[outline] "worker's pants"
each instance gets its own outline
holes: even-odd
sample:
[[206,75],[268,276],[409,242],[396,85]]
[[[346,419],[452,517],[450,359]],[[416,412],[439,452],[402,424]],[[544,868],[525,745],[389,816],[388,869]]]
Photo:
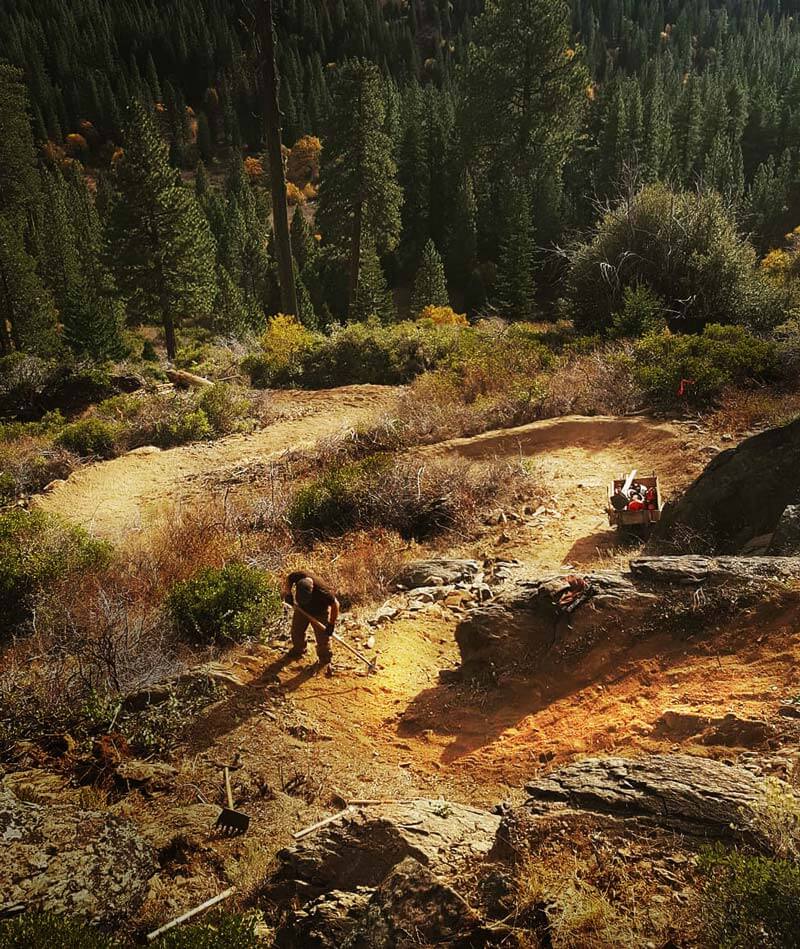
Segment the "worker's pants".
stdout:
[[[306,630],[310,624],[307,618],[295,610],[293,614],[290,631],[293,649],[298,652],[304,652],[306,648]],[[330,637],[314,629],[317,654],[319,661],[322,665],[328,664],[332,658],[332,654],[330,646]],[[320,622],[327,622],[320,618]]]

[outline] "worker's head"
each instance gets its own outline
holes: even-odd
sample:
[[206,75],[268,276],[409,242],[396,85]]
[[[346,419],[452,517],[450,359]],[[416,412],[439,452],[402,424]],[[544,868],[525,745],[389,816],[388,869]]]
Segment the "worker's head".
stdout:
[[301,578],[295,585],[295,594],[296,602],[302,607],[306,607],[310,605],[312,595],[314,586],[312,578]]

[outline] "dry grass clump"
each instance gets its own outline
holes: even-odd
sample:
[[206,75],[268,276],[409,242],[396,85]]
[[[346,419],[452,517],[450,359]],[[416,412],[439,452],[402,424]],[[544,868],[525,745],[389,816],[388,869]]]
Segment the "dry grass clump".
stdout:
[[469,526],[488,503],[530,495],[534,489],[532,473],[522,464],[502,462],[490,463],[473,463],[461,458],[428,461],[382,454],[370,456],[359,461],[335,464],[299,488],[295,493],[287,512],[290,526],[298,534],[313,538],[339,536],[351,530],[378,527],[393,529],[402,537],[418,539]]
[[52,443],[52,439],[44,435],[29,435],[25,434],[7,441],[0,441],[0,503],[14,500],[19,497],[38,492],[55,479],[66,479],[80,462],[78,457],[73,453]]
[[774,855],[780,858],[800,862],[800,794],[790,786],[774,778],[766,778],[761,799],[753,804],[750,825],[759,837],[767,844]]
[[286,559],[284,568],[287,572],[299,568],[307,569],[330,582],[345,607],[365,605],[374,602],[390,592],[390,584],[404,563],[420,555],[416,543],[405,540],[395,531],[378,528],[371,531],[356,531],[334,541],[320,542],[308,551],[292,554]]
[[800,391],[783,391],[767,387],[756,389],[743,389],[728,388],[721,397],[719,407],[706,418],[705,422],[712,431],[718,433],[742,433],[785,425],[800,416]]
[[593,415],[598,414],[622,415],[642,408],[643,400],[642,393],[634,378],[631,368],[632,343],[621,342],[603,346],[588,353],[571,356],[560,363],[546,379],[546,393],[541,405],[541,417],[552,417],[569,414]]

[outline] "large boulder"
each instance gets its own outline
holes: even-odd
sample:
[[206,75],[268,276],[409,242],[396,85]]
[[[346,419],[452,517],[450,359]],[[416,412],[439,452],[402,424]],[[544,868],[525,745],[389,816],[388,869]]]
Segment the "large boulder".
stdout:
[[500,818],[482,810],[443,801],[421,799],[408,802],[361,808],[278,854],[280,867],[273,882],[295,884],[303,893],[316,895],[334,889],[354,890],[358,886],[376,887],[385,879],[391,869],[407,857],[412,857],[435,872],[452,874],[471,862],[482,859],[492,850]]
[[698,555],[680,555],[676,556],[642,556],[631,561],[630,566],[632,577],[665,585],[685,586],[697,584],[723,585],[732,582],[742,582],[782,581],[800,576],[800,557],[747,557],[725,556],[713,557]]
[[498,933],[494,940],[482,919],[453,888],[417,861],[410,857],[402,861],[379,886],[367,905],[360,920],[351,933],[342,943],[343,949],[415,949],[421,945],[436,946],[486,946],[502,940],[506,933]]
[[40,805],[21,800],[6,788],[0,787],[0,839],[4,851],[0,863],[0,917],[23,908],[30,911],[47,911],[85,918],[88,923],[110,927],[131,916],[143,902],[150,879],[158,869],[154,851],[140,836],[133,825],[106,812],[86,810],[72,805]]
[[787,506],[780,517],[769,546],[769,553],[777,556],[800,557],[800,503],[794,503]]
[[754,538],[773,533],[786,507],[796,500],[800,486],[800,419],[783,427],[769,430],[747,439],[737,447],[718,454],[694,483],[675,501],[667,504],[651,538],[650,550],[662,551],[738,553]]

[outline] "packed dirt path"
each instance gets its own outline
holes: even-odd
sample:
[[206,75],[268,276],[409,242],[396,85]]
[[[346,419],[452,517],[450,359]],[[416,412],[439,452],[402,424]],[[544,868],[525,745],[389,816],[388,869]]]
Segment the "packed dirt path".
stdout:
[[277,458],[284,452],[311,448],[321,439],[356,425],[396,396],[397,388],[372,385],[355,385],[328,390],[275,392],[274,407],[287,416],[251,434],[234,435],[211,442],[200,442],[161,451],[157,449],[138,449],[112,460],[82,467],[48,493],[36,499],[35,503],[46,511],[57,513],[81,524],[94,536],[117,542],[133,532],[139,532],[167,510],[183,505],[206,492],[205,476],[213,474],[221,480],[226,472],[256,462]]

